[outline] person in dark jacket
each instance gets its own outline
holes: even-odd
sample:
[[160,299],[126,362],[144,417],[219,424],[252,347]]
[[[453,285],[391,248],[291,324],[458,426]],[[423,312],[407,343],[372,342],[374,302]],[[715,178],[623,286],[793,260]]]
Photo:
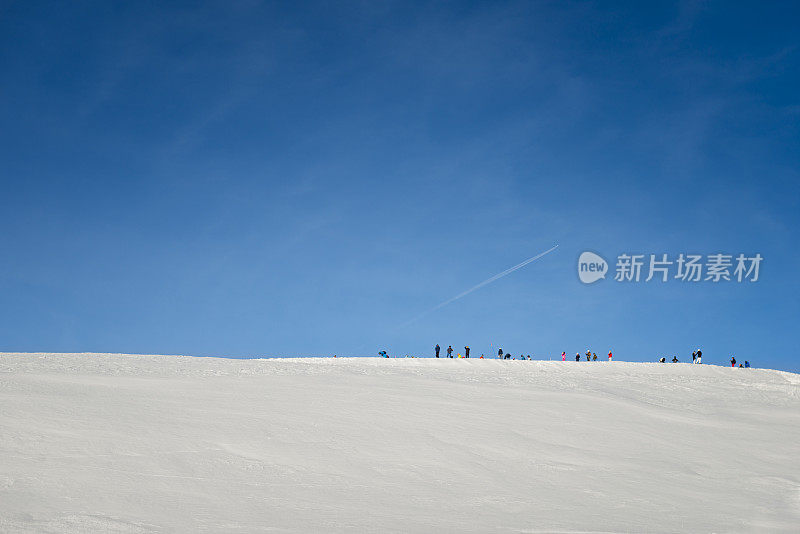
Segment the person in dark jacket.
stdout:
[[498,359],[503,359],[503,350],[504,349],[500,348],[498,350]]
[[470,348],[467,346],[465,346],[465,358],[469,358]]
[[440,348],[441,347],[437,344],[436,343],[435,350],[435,357],[438,358],[439,358]]
[[678,360],[677,356],[674,356],[672,360],[673,363],[678,363],[679,360]]
[[736,361],[735,357],[732,356],[731,361],[731,366],[734,367],[736,366]]
[[575,361],[577,362],[580,361],[580,354],[578,353],[576,353]]
[[452,358],[452,350],[453,352],[452,346],[448,346],[447,353],[448,358]]

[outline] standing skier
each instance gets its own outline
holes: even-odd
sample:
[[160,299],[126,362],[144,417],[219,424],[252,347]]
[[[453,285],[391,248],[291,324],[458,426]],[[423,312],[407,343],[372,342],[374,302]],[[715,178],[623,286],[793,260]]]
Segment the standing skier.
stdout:
[[612,361],[612,353],[613,352],[609,351],[608,356],[608,360],[609,362]]
[[735,367],[736,363],[736,361],[735,357],[732,356],[730,362],[731,360],[731,366],[734,367]]
[[448,358],[452,358],[452,350],[453,352],[452,346],[448,346],[447,353]]
[[696,364],[701,364],[702,351],[699,349],[698,348],[697,353]]
[[576,362],[580,361],[580,354],[578,353],[576,353],[575,360]]
[[749,361],[745,361],[744,363],[744,367],[746,368],[750,368],[750,366]]
[[498,350],[498,359],[503,359],[503,350],[504,349],[500,348]]
[[565,361],[566,357],[566,355],[565,351],[563,352],[562,353],[562,361]]
[[438,358],[439,358],[440,348],[441,347],[437,344],[436,343],[435,350],[435,357]]
[[697,351],[694,351],[692,354],[692,362],[693,364],[696,363],[697,353]]
[[470,348],[467,346],[465,346],[465,358],[469,358]]

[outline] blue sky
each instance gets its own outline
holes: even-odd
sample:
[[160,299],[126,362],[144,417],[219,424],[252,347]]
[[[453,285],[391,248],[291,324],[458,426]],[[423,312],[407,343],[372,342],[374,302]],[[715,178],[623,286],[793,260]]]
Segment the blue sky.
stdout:
[[[795,335],[800,317],[800,206],[800,57],[797,4],[532,2],[360,3],[7,2],[0,4],[0,226],[0,350],[162,353],[241,357],[319,355],[431,354],[433,345],[471,346],[473,355],[503,349],[543,359],[590,349],[629,360],[648,361],[702,347],[708,363],[749,359],[754,365],[800,371]],[[621,253],[761,254],[764,258],[757,283],[579,283],[575,263],[583,250],[594,250],[613,263]],[[397,326],[481,281],[558,243],[557,251],[411,324]]]

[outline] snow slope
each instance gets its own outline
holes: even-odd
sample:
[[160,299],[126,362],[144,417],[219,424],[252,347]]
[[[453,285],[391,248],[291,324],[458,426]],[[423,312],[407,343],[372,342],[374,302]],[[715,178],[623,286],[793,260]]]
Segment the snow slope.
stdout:
[[0,354],[0,532],[800,532],[800,376],[777,371],[669,364],[422,359],[345,359],[237,360],[183,357],[85,354]]

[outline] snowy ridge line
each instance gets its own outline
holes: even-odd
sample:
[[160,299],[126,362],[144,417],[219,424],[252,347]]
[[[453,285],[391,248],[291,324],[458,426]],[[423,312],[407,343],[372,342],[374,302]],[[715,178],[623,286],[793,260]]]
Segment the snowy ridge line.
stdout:
[[406,356],[385,358],[376,356],[339,356],[335,358],[328,355],[306,356],[265,356],[239,357],[219,355],[163,354],[134,353],[73,352],[0,352],[0,358],[15,356],[50,358],[67,357],[109,357],[152,358],[176,361],[209,360],[240,362],[321,362],[333,364],[340,362],[370,362],[374,364],[386,363],[409,362],[412,366],[417,362],[444,362],[443,365],[452,365],[452,362],[460,362],[469,365],[486,365],[490,362],[506,366],[520,365],[543,364],[558,366],[570,366],[592,368],[596,366],[639,365],[661,368],[679,367],[729,369],[739,372],[774,372],[788,375],[786,379],[800,386],[800,373],[786,370],[758,367],[752,367],[745,369],[734,368],[727,364],[710,362],[696,365],[689,362],[667,363],[648,361],[632,361],[617,359],[613,361],[579,362],[572,360],[562,361],[558,359],[504,360],[493,357],[449,358],[445,357],[437,358],[430,356]]
[[457,359],[310,358],[257,360],[100,354],[5,354],[0,354],[0,530],[7,532],[218,532],[235,531],[428,533],[433,532],[795,532],[800,520],[800,405],[797,375],[777,371],[708,366],[618,362],[607,363]]

